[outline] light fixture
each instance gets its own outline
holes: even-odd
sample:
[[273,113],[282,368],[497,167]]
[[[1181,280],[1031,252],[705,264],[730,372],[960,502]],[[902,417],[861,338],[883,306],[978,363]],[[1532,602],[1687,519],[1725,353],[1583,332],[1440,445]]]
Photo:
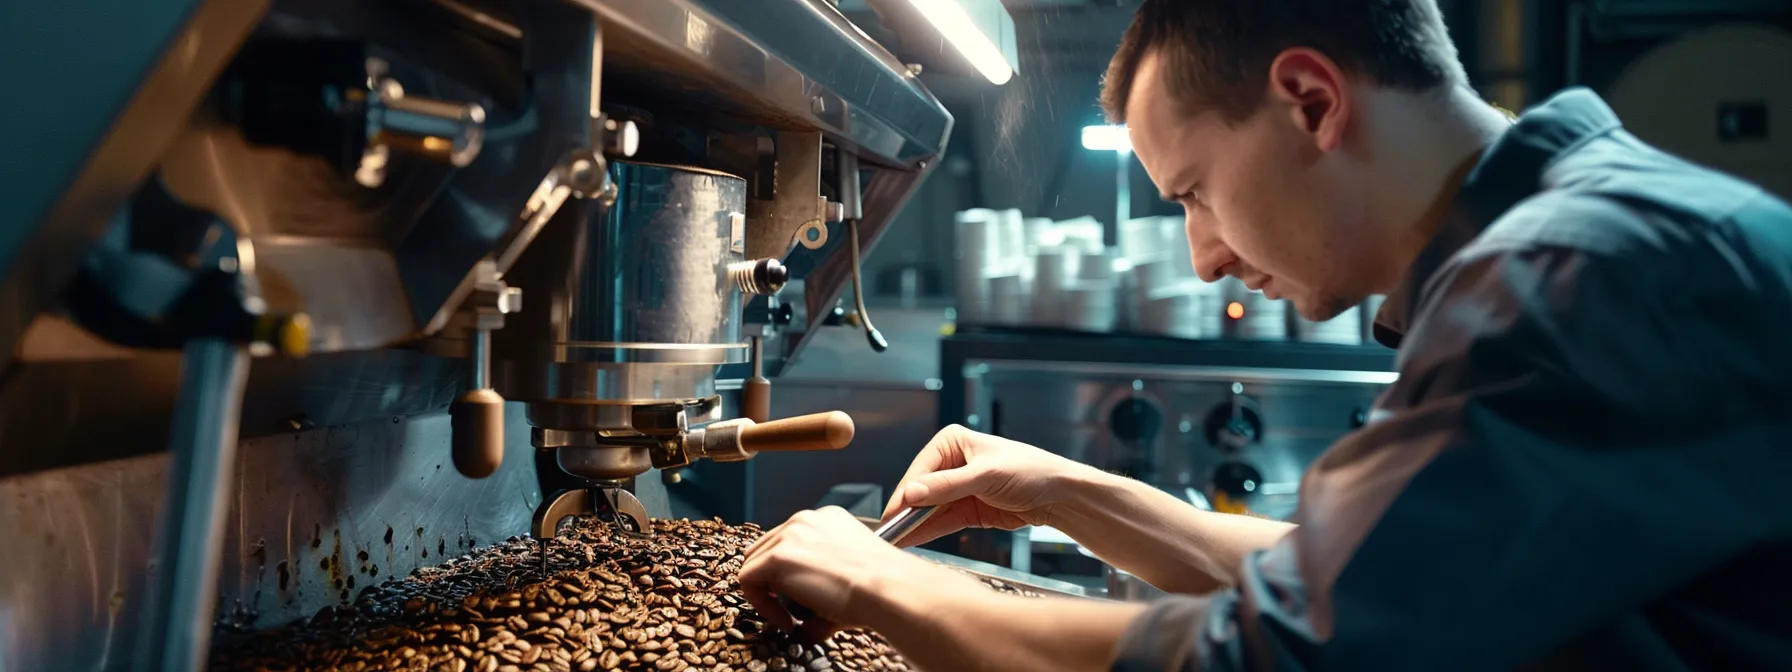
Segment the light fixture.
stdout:
[[1132,147],[1127,127],[1118,125],[1095,125],[1082,127],[1082,146],[1086,149],[1097,151],[1113,151],[1121,153],[1131,153]]
[[1083,127],[1081,133],[1082,147],[1094,151],[1112,151],[1115,157],[1116,199],[1116,212],[1113,225],[1104,229],[1104,241],[1109,245],[1117,244],[1119,227],[1131,218],[1131,180],[1132,146],[1127,128],[1120,125],[1093,125]]
[[[1004,52],[972,16],[964,4],[965,0],[909,0],[918,12],[983,75],[994,84],[1003,85],[1015,75],[1015,66]],[[1008,31],[1012,30],[1012,17],[1008,15],[998,1],[993,4],[997,30],[1001,30],[1005,18]]]

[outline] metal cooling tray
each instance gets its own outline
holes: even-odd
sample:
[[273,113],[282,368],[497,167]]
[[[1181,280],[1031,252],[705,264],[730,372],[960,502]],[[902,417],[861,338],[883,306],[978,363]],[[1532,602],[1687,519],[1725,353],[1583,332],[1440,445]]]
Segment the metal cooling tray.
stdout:
[[908,552],[929,560],[954,567],[982,577],[997,580],[1049,596],[1108,600],[1105,588],[1093,588],[1021,572],[994,564],[964,558],[948,554],[911,547]]

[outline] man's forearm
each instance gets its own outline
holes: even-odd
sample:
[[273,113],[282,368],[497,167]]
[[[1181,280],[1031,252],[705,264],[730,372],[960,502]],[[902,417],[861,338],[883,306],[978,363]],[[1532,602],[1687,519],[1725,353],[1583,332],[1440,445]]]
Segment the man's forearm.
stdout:
[[944,671],[1093,671],[1110,669],[1116,646],[1134,619],[1144,612],[1147,605],[1090,600],[1025,598],[992,593],[923,596],[926,591],[913,591],[897,598],[885,621],[871,626],[920,669]]
[[1291,524],[1245,516],[1204,511],[1138,481],[1092,470],[1065,483],[1064,504],[1055,505],[1049,514],[1050,523],[1106,562],[1169,592],[1198,595],[1235,582],[1244,556],[1251,551],[1272,546],[1295,527]]

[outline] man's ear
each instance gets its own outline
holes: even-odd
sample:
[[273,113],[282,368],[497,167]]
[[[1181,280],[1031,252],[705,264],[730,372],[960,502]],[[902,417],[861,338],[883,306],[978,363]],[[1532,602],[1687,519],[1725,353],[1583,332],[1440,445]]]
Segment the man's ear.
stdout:
[[1320,52],[1307,48],[1293,48],[1280,53],[1270,66],[1268,81],[1270,101],[1280,103],[1288,110],[1289,120],[1301,133],[1310,137],[1314,148],[1322,152],[1331,152],[1341,145],[1352,110],[1347,79],[1337,64]]

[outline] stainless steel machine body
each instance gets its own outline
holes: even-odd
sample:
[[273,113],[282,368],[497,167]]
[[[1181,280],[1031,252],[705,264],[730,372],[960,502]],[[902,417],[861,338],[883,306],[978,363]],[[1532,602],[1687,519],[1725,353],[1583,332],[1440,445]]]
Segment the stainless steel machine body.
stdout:
[[[1284,519],[1295,511],[1299,481],[1308,465],[1341,436],[1365,424],[1376,396],[1397,378],[1392,371],[1392,351],[1377,347],[1300,343],[1210,341],[1089,335],[970,331],[942,339],[939,423],[956,424],[1038,446],[1107,471],[1128,475],[1203,508]],[[1024,529],[1015,533],[970,534],[942,541],[939,549],[1029,572],[1129,592],[1062,534],[1048,529]]]
[[[777,421],[722,409],[717,367],[751,360],[768,376],[820,326],[791,322],[779,301],[826,315],[855,276],[857,257],[874,242],[941,154],[953,120],[908,69],[826,3],[803,0],[282,0],[274,2],[80,0],[0,10],[12,56],[33,66],[0,72],[8,89],[46,91],[45,105],[7,106],[6,184],[20,190],[0,211],[0,484],[12,538],[35,540],[0,561],[0,669],[198,669],[214,628],[269,625],[351,599],[356,583],[383,580],[485,540],[542,529],[544,515],[598,508],[662,516],[672,511],[656,472],[698,460],[739,461],[765,450],[837,448],[851,438],[851,420],[837,413]],[[803,279],[804,294],[767,300],[786,280]],[[754,375],[746,384],[761,409],[766,378]]]

